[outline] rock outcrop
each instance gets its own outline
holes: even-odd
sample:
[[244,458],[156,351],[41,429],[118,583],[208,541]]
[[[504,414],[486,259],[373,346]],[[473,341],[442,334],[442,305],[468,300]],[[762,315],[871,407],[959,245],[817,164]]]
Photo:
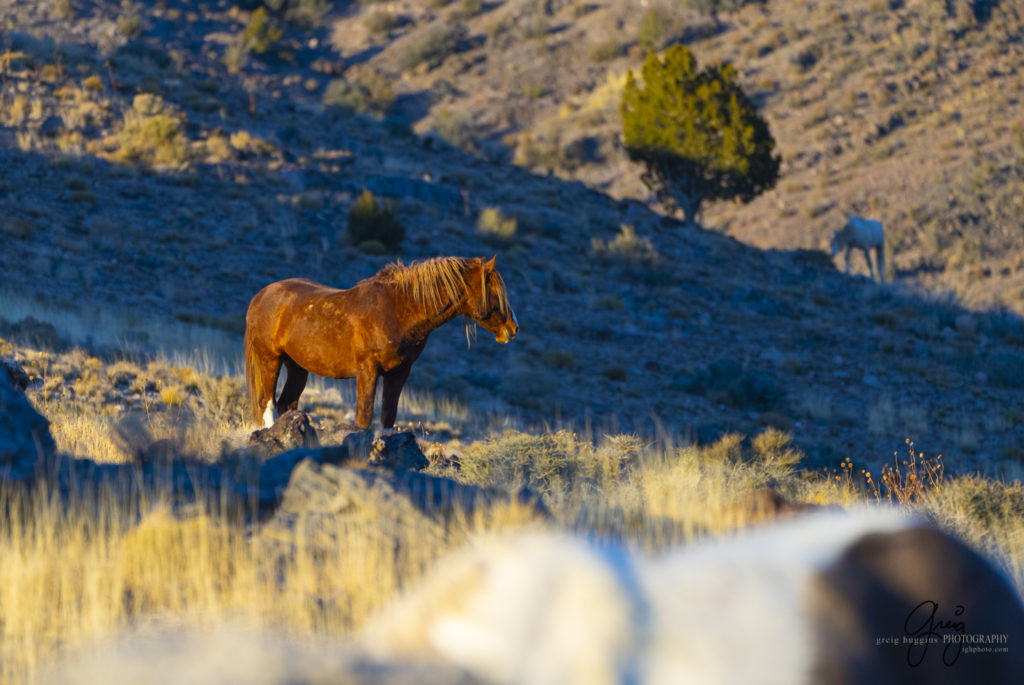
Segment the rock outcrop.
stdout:
[[0,381],[5,375],[9,384],[22,391],[26,390],[30,382],[30,377],[18,363],[12,361],[0,359]]
[[390,471],[384,469],[345,466],[309,458],[296,465],[272,519],[263,528],[264,535],[271,538],[293,540],[297,531],[304,532],[304,544],[319,548],[336,548],[340,538],[355,527],[371,530],[375,537],[390,539],[396,545],[412,536],[421,540],[444,537],[445,521],[457,512],[469,514],[493,503],[493,498],[481,488],[410,470]]
[[19,365],[5,361],[0,364],[0,479],[26,480],[32,478],[38,471],[46,466],[56,452],[56,447],[49,429],[49,422],[33,408],[22,390],[28,385],[28,377]]

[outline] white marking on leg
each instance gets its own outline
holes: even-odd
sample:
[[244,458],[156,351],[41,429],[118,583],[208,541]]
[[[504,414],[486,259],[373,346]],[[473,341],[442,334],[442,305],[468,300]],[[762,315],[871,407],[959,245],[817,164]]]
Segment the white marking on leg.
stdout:
[[268,401],[266,409],[263,415],[263,419],[265,427],[269,428],[273,426],[276,421],[279,417],[278,413],[274,405],[273,399],[269,400]]

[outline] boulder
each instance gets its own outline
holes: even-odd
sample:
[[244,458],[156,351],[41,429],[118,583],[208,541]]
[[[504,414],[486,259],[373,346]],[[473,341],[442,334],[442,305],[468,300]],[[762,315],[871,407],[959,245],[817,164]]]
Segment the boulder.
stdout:
[[45,137],[53,138],[60,134],[64,129],[64,121],[59,115],[49,115],[39,124],[38,131],[39,135]]
[[32,477],[41,465],[46,463],[56,452],[56,446],[49,429],[49,422],[34,409],[25,395],[19,379],[25,372],[16,364],[14,371],[8,371],[11,367],[6,362],[0,375],[0,479],[26,480]]
[[398,432],[376,436],[368,429],[349,433],[342,441],[342,445],[346,447],[353,458],[371,465],[394,471],[403,470],[421,470],[429,466],[429,461],[420,448],[414,435],[411,431]]
[[21,365],[14,361],[0,359],[0,382],[5,376],[9,384],[23,391],[26,390],[30,382],[30,378]]
[[242,474],[237,477],[238,485],[236,489],[241,496],[248,501],[257,501],[262,512],[272,511],[287,487],[297,465],[306,460],[315,465],[347,465],[365,467],[374,467],[390,472],[424,469],[429,463],[420,449],[412,432],[397,433],[376,437],[370,430],[357,430],[347,433],[339,445],[316,448],[302,447],[278,454],[260,463],[255,473]]
[[327,464],[340,465],[352,461],[349,450],[345,445],[312,449],[300,448],[279,454],[261,463],[254,477],[241,477],[236,491],[247,501],[256,501],[263,512],[272,511],[274,506],[279,502],[297,465],[306,460],[314,464]]
[[315,430],[312,426],[307,414],[298,410],[290,410],[279,417],[271,427],[258,430],[252,433],[249,440],[251,445],[260,449],[269,454],[276,453],[297,448],[315,448],[320,444]]
[[[496,498],[482,488],[411,470],[391,472],[384,469],[333,464],[311,459],[304,460],[295,467],[274,514],[263,528],[264,541],[295,541],[298,530],[303,533],[302,543],[319,549],[336,550],[348,534],[368,536],[386,547],[397,549],[411,539],[441,541],[446,535],[446,524],[453,516],[464,515],[469,516],[496,503]],[[536,508],[537,516],[545,515],[541,508]]]

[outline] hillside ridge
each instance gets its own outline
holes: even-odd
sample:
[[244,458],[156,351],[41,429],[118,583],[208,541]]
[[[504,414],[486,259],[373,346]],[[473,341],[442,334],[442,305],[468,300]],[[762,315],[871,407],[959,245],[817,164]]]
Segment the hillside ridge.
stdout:
[[[660,427],[684,439],[710,442],[729,431],[755,434],[768,425],[792,431],[813,464],[828,465],[852,451],[861,461],[887,462],[907,437],[947,456],[952,469],[1018,472],[1024,420],[1015,409],[1024,385],[1024,323],[1008,311],[972,312],[906,278],[887,289],[837,273],[827,256],[798,241],[783,249],[761,250],[711,230],[690,230],[613,188],[513,166],[507,154],[439,135],[431,117],[409,121],[412,109],[449,101],[443,76],[456,69],[479,69],[473,50],[488,50],[470,32],[437,64],[406,68],[394,108],[380,118],[354,112],[358,103],[323,104],[324,92],[347,68],[383,69],[419,31],[413,17],[379,50],[355,41],[339,54],[333,44],[364,12],[353,7],[311,31],[283,21],[278,54],[231,63],[225,52],[253,16],[222,2],[201,15],[195,2],[135,6],[141,27],[136,36],[119,3],[82,3],[73,19],[55,20],[58,4],[14,2],[6,18],[3,100],[9,104],[0,134],[0,207],[6,291],[39,297],[42,308],[90,306],[129,313],[158,340],[160,323],[171,320],[239,333],[248,298],[269,281],[300,275],[338,286],[350,285],[397,257],[406,261],[443,254],[496,255],[523,330],[513,345],[499,348],[483,337],[469,348],[457,326],[438,330],[411,374],[412,387],[539,424],[565,422],[649,434]],[[345,214],[364,187],[393,202],[407,237],[395,255],[348,244]],[[766,196],[747,206],[712,209],[707,225],[739,226],[741,215],[768,217]],[[719,40],[762,14],[748,6],[715,32],[686,34],[703,61],[702,41]],[[586,11],[575,25],[564,10],[565,27],[541,34],[561,41],[609,15]],[[510,236],[480,226],[488,208],[513,224]],[[612,69],[602,62],[584,82],[596,92]],[[771,2],[764,9],[769,20],[785,3]],[[599,12],[624,11],[624,4],[606,3]]]

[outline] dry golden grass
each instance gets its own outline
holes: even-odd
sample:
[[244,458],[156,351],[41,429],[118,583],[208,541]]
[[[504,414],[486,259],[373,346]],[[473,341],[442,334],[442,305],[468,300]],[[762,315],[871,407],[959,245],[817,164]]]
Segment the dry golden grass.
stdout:
[[[540,525],[619,540],[637,549],[656,550],[735,530],[751,520],[733,505],[750,491],[771,485],[792,501],[849,507],[888,502],[916,509],[996,558],[1021,589],[1024,583],[1024,487],[981,478],[944,476],[939,458],[924,458],[912,448],[876,484],[848,459],[832,472],[800,471],[802,456],[785,433],[771,428],[750,441],[733,434],[708,447],[677,446],[669,436],[647,441],[630,434],[594,439],[571,432],[494,432],[470,445],[454,444],[461,467],[437,465],[434,472],[503,492],[526,486],[542,497],[553,517],[541,524],[529,510],[512,504],[450,518],[435,536],[396,531],[382,512],[369,511],[327,532],[338,544],[318,545],[325,531],[269,534],[245,523],[243,515],[215,501],[174,508],[168,497],[154,494],[128,496],[112,489],[64,505],[49,490],[0,489],[0,615],[0,683],[32,682],[71,652],[86,650],[120,634],[154,625],[211,630],[228,624],[295,637],[339,640],[358,627],[397,591],[473,534]],[[166,437],[187,454],[216,455],[224,442],[240,441],[248,430],[230,407],[215,408],[215,388],[225,386],[222,404],[243,403],[241,388],[235,377],[216,378],[166,361],[101,363],[81,352],[38,358],[35,369],[60,374],[64,383],[94,383],[79,395],[31,388],[35,404],[51,419],[60,446],[67,451],[120,462],[132,456],[119,413],[132,413],[146,438]],[[473,410],[415,395],[403,405],[403,415],[485,431],[489,419],[473,416]],[[102,399],[110,387],[137,388],[140,399],[136,407],[110,415]],[[331,422],[330,407],[350,403],[333,387],[313,388],[311,409],[324,408],[323,421]],[[175,398],[167,407],[168,387]]]
[[362,525],[338,525],[336,547],[307,548],[302,532],[286,541],[250,534],[237,515],[227,514],[216,504],[194,507],[190,516],[172,515],[170,503],[162,497],[129,497],[112,489],[95,499],[80,499],[66,507],[42,489],[29,493],[5,489],[0,495],[0,510],[10,512],[0,524],[0,551],[5,561],[0,570],[0,683],[32,682],[68,652],[80,651],[125,631],[156,625],[205,629],[224,624],[271,630],[286,635],[339,638],[360,624],[404,583],[415,578],[437,555],[465,541],[474,532],[522,525],[532,514],[517,505],[499,506],[484,513],[454,517],[443,538],[417,537],[411,529],[403,540],[382,534],[369,513]]

